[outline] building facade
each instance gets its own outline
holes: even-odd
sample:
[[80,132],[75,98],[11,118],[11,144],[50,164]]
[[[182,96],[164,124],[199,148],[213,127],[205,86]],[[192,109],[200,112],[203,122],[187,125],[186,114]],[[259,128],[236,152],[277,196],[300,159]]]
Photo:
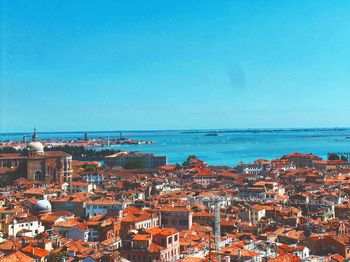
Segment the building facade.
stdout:
[[167,157],[165,156],[156,156],[152,154],[144,154],[137,152],[121,152],[108,156],[106,156],[104,160],[105,162],[108,166],[119,166],[125,168],[154,168],[162,166],[167,164]]
[[32,181],[40,181],[46,184],[54,182],[72,182],[72,156],[62,151],[44,151],[44,146],[37,139],[36,131],[34,131],[33,137],[31,142],[27,144],[27,148],[26,153],[12,153],[0,154],[0,180],[1,184],[9,184],[18,178],[24,177]]

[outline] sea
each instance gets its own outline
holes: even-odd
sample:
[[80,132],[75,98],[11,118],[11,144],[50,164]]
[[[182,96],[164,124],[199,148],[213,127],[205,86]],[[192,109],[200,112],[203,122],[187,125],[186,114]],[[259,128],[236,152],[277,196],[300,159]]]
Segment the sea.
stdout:
[[[234,166],[242,162],[249,163],[261,158],[271,160],[293,152],[308,153],[312,153],[326,159],[329,152],[344,153],[350,152],[350,128],[337,128],[327,129],[318,128],[316,129],[263,129],[227,130],[175,130],[153,131],[122,131],[122,136],[126,138],[132,138],[140,140],[153,140],[155,144],[126,145],[114,145],[107,148],[128,151],[137,151],[145,153],[153,153],[156,155],[167,155],[169,164],[182,163],[190,155],[194,155],[211,165],[228,166]],[[39,139],[76,139],[83,138],[85,132],[87,132],[89,138],[116,138],[120,136],[120,131],[80,131],[76,132],[46,132],[38,133]],[[0,141],[13,140],[21,140],[24,133],[0,133]],[[27,137],[30,138],[31,134],[27,133]]]

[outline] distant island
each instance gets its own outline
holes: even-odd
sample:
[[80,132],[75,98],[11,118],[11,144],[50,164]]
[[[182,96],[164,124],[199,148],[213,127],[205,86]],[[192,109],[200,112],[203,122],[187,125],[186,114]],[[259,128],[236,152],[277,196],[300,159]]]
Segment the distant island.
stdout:
[[200,133],[198,134],[205,133],[210,134],[215,133],[219,134],[220,133],[267,133],[288,132],[312,132],[333,131],[345,131],[348,129],[344,128],[299,128],[301,129],[295,128],[291,128],[293,129],[239,129],[219,130],[214,131],[206,130],[192,130],[184,131],[181,133],[186,134],[193,134]]

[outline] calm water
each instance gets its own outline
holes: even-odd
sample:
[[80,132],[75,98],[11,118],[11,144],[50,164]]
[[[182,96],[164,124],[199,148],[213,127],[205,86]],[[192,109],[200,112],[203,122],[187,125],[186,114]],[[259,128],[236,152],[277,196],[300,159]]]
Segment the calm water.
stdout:
[[[183,162],[188,155],[195,155],[212,165],[224,165],[233,166],[241,161],[248,162],[252,161],[258,158],[272,159],[291,152],[313,153],[325,158],[328,152],[350,152],[350,128],[334,130],[328,129],[288,130],[272,130],[261,132],[242,131],[234,130],[219,131],[218,136],[205,136],[210,131],[202,130],[197,132],[181,131],[143,131],[123,132],[124,137],[147,140],[153,140],[157,143],[149,145],[126,145],[109,147],[122,150],[154,153],[157,155],[167,155],[170,163]],[[59,133],[39,133],[39,138],[44,139],[52,138],[71,139],[82,138],[84,132],[78,132],[70,133],[63,132]],[[119,137],[119,132],[88,132],[89,138],[108,137]],[[21,140],[24,134],[0,134],[0,140]],[[27,137],[31,137],[29,133]]]

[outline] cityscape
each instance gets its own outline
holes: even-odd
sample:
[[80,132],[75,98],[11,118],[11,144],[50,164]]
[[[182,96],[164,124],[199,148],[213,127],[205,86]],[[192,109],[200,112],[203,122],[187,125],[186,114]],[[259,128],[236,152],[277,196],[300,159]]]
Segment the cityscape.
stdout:
[[350,119],[349,115],[350,79],[350,2],[337,0],[301,1],[221,0],[146,0],[113,1],[79,0],[1,0],[0,5],[0,262],[334,262],[350,261]]
[[348,160],[350,153],[329,153],[327,159],[308,153],[290,153],[271,160],[257,159],[251,163],[240,163],[234,167],[209,165],[194,155],[189,155],[183,163],[169,164],[167,157],[147,153],[106,150],[99,155],[75,154],[68,154],[73,149],[88,148],[93,144],[86,133],[82,134],[84,144],[64,146],[60,143],[56,146],[51,144],[43,145],[35,129],[31,138],[25,141],[5,141],[1,147],[0,160],[1,205],[0,214],[1,237],[0,242],[1,260],[6,261],[194,261],[344,261],[350,257],[348,232],[350,211],[349,198],[350,164]]

